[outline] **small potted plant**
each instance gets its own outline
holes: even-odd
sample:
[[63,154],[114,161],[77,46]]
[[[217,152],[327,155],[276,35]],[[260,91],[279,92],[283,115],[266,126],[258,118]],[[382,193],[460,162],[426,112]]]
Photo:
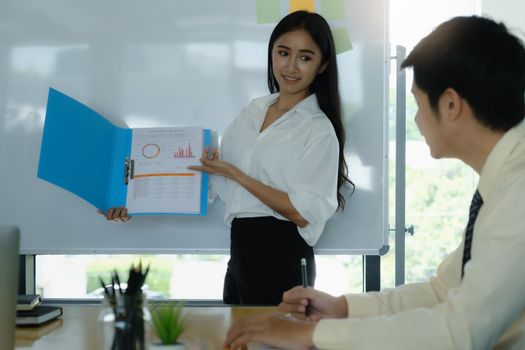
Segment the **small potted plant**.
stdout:
[[179,341],[179,337],[185,329],[187,325],[187,317],[182,314],[184,303],[180,302],[175,302],[173,303],[163,303],[152,308],[151,315],[153,330],[158,339],[157,343],[150,344],[150,349],[168,350],[181,350],[186,348],[185,344]]

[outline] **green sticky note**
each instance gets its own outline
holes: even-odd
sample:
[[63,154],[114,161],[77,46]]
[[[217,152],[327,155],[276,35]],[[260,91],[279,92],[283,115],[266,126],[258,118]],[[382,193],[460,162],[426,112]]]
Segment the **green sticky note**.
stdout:
[[336,28],[332,30],[332,34],[334,39],[336,50],[336,54],[338,54],[344,52],[349,51],[352,49],[352,45],[350,37],[348,31],[345,27],[339,27],[341,28]]
[[256,15],[258,24],[271,23],[277,23],[281,19],[280,6],[280,0],[256,0]]
[[319,7],[319,12],[325,19],[330,20],[341,20],[345,19],[345,11],[344,0],[320,0]]

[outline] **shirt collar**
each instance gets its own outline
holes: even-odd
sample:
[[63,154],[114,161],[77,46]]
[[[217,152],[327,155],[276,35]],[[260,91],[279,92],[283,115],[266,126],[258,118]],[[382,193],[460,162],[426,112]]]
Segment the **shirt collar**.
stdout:
[[[290,114],[295,111],[305,116],[308,116],[312,118],[323,114],[323,113],[318,104],[317,98],[315,94],[310,95],[298,103],[291,109],[285,114]],[[255,105],[259,108],[266,109],[279,97],[279,93],[274,93],[260,98],[255,101]]]
[[525,137],[525,122],[521,122],[520,124],[507,131],[498,142],[490,153],[483,167],[478,185],[478,189],[485,202],[488,196],[490,196],[490,190],[493,189],[495,183],[500,176],[500,172],[508,158],[512,153],[522,138]]
[[312,119],[320,114],[323,114],[318,104],[316,94],[311,94],[311,95],[299,102],[293,109],[299,113],[306,115],[304,116],[310,116]]

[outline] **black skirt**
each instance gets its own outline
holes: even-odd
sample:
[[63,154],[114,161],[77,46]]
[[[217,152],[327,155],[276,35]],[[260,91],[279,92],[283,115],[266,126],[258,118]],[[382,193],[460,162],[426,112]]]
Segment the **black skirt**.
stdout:
[[293,287],[302,284],[301,265],[301,258],[305,258],[307,262],[308,285],[313,287],[315,280],[315,262],[313,248],[307,244],[299,234],[296,225],[289,221],[280,220],[273,217],[256,217],[254,218],[237,218],[232,221],[231,234],[230,257],[224,283],[223,300],[225,304],[242,305],[278,305],[282,300],[282,294]]

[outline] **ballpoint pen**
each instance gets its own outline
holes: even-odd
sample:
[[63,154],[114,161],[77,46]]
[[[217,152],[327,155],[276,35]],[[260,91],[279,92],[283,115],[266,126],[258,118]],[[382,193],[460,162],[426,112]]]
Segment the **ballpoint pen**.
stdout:
[[[301,258],[301,266],[302,280],[302,284],[303,288],[308,288],[308,280],[307,269],[306,260],[305,258]],[[308,317],[310,313],[310,303],[309,301],[305,309],[305,316]]]

